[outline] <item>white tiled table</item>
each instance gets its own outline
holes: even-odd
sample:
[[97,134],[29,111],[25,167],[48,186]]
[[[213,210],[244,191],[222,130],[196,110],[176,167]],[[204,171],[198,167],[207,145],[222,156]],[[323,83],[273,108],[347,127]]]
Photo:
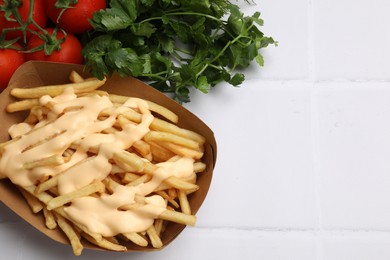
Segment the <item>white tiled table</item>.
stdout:
[[[185,106],[196,114],[214,130],[218,143],[218,161],[209,195],[199,213],[197,227],[187,228],[175,242],[161,252],[142,254],[125,254],[84,251],[80,259],[207,259],[324,260],[390,260],[390,45],[389,14],[390,2],[383,0],[368,1],[358,0],[264,0],[251,7],[241,0],[238,3],[248,15],[259,9],[265,21],[264,31],[279,41],[279,47],[270,47],[264,51],[266,66],[262,70],[254,66],[247,71],[247,79],[240,89],[221,84],[208,95],[193,92],[192,101]],[[71,248],[53,242],[23,222],[5,207],[0,204],[0,253],[12,259],[72,259]]]

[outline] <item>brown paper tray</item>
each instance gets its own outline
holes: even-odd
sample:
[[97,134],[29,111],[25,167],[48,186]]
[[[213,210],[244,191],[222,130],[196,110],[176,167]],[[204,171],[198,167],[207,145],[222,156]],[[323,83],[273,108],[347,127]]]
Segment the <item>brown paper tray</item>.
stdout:
[[[111,93],[125,95],[147,99],[155,102],[168,108],[178,114],[179,118],[179,126],[195,131],[203,135],[206,139],[205,155],[203,160],[206,164],[207,168],[205,172],[198,175],[198,184],[201,188],[189,197],[190,204],[194,214],[198,211],[205,198],[209,189],[216,160],[217,150],[216,142],[213,133],[208,126],[193,114],[177,103],[160,92],[140,81],[131,77],[122,77],[115,75],[108,79],[106,83],[101,89],[107,90]],[[5,107],[11,102],[15,100],[9,94],[10,90],[15,87],[28,88],[43,85],[67,83],[69,74],[72,70],[75,70],[85,77],[89,76],[82,65],[63,64],[33,61],[25,63],[15,73],[10,81],[9,87],[0,94],[0,121],[2,125],[0,132],[0,143],[9,139],[7,129],[13,124],[21,121],[25,118],[26,114],[22,112],[12,114],[5,112]],[[42,215],[33,213],[18,191],[9,180],[0,180],[0,200],[8,207],[30,224],[43,233],[54,240],[65,244],[69,244],[68,240],[59,229],[51,230],[47,229],[44,223],[44,219]],[[170,222],[162,236],[163,248],[175,239],[183,230],[186,226]],[[128,252],[137,251],[152,251],[157,250],[150,246],[143,248],[128,242],[127,246]],[[92,249],[101,249],[87,242],[83,241],[84,247]]]

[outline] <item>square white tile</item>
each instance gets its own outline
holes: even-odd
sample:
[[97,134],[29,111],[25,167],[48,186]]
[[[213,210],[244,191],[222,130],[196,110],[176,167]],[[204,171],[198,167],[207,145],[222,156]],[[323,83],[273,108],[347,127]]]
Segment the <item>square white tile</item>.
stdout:
[[327,1],[313,1],[314,11],[314,48],[316,77],[320,80],[339,79],[366,80],[386,80],[390,79],[390,75],[387,70],[390,66],[390,33],[386,25],[390,23],[390,17],[388,14],[388,1],[384,0],[370,1],[338,0],[331,0]]
[[311,150],[312,145],[310,123],[310,84],[283,83],[277,82],[248,81],[244,87],[238,89],[223,85],[205,97],[196,92],[192,102],[185,106],[206,122],[214,131],[218,145],[218,153],[217,164],[208,198],[199,213],[199,226],[223,226],[307,229],[314,227],[316,222],[315,189]]
[[260,67],[254,64],[245,71],[246,78],[251,79],[255,78],[266,79],[295,79],[306,79],[309,75],[310,71],[309,44],[309,25],[308,21],[309,13],[308,0],[304,0],[288,1],[284,0],[264,1],[255,1],[251,4],[246,3],[244,0],[240,0],[232,3],[237,3],[246,15],[251,15],[258,10],[261,14],[260,18],[264,19],[264,25],[258,28],[267,36],[272,37],[279,43],[277,47],[271,45],[261,51],[264,57],[265,63],[265,67]]
[[389,158],[390,150],[390,89],[388,84],[357,84],[337,83],[319,85],[319,128],[321,196],[322,221],[325,228],[338,229],[369,229],[390,230],[390,162]]
[[389,245],[390,241],[390,237],[387,235],[381,234],[361,233],[356,234],[346,234],[338,236],[324,237],[322,245],[322,253],[323,255],[322,260],[384,260],[390,259],[390,249]]

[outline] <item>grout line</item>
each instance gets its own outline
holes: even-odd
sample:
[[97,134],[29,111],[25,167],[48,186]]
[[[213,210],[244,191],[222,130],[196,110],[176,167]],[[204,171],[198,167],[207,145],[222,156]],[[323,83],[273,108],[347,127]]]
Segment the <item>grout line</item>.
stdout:
[[[349,84],[383,84],[389,84],[390,80],[382,79],[340,79],[342,78],[336,79],[313,79],[309,78],[303,79],[291,79],[285,78],[287,79],[279,78],[268,78],[262,77],[264,78],[258,77],[260,78],[254,77],[249,77],[244,81],[253,81],[251,80],[261,83],[303,83],[324,84],[338,84],[342,83]],[[308,76],[311,77],[313,76]]]
[[320,137],[319,112],[318,87],[316,83],[316,71],[315,48],[315,0],[308,0],[308,51],[309,79],[312,83],[312,86],[310,96],[310,116],[311,138],[311,151],[313,163],[313,168],[315,191],[316,229],[315,235],[316,253],[316,260],[324,260],[323,245],[322,241],[324,235],[322,215],[323,214],[321,206],[321,180],[320,171],[321,167],[320,152]]
[[316,80],[316,68],[315,63],[316,65],[315,58],[315,29],[314,22],[315,24],[314,5],[314,1],[316,0],[308,0],[307,4],[308,8],[308,18],[307,16],[308,22],[308,63],[309,69],[308,67],[309,73],[308,78],[311,82],[315,82]]
[[240,233],[244,233],[248,232],[253,233],[264,236],[298,236],[312,239],[316,240],[328,237],[365,237],[369,236],[376,237],[380,237],[390,239],[390,233],[388,230],[368,229],[358,229],[336,228],[331,228],[323,229],[319,233],[317,229],[313,229],[307,228],[308,229],[278,228],[269,228],[251,227],[253,228],[247,227],[212,227],[198,226],[196,227],[191,227],[192,229],[210,232],[219,232]]
[[313,83],[310,96],[310,116],[311,138],[311,145],[312,163],[314,179],[315,197],[316,223],[316,232],[317,260],[323,259],[322,237],[324,232],[323,227],[321,195],[321,170],[320,141],[320,130],[319,111],[318,90],[318,86],[314,83]]

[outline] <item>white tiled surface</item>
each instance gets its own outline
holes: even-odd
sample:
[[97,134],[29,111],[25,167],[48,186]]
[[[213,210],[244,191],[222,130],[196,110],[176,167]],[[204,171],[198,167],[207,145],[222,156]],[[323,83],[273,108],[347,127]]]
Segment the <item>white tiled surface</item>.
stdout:
[[[254,66],[247,71],[247,80],[240,89],[221,84],[208,95],[194,93],[192,102],[186,106],[214,129],[218,144],[218,161],[209,195],[199,213],[197,227],[187,228],[175,242],[161,252],[149,254],[122,254],[85,251],[79,259],[183,259],[205,259],[328,260],[390,260],[390,57],[389,2],[384,0],[369,1],[353,0],[263,0],[250,7],[242,0],[238,3],[248,15],[258,9],[265,20],[264,31],[279,41],[279,47],[270,47],[265,51],[266,65],[262,70]],[[69,248],[51,241],[24,223],[4,206],[0,204],[0,249],[2,254],[12,259],[66,259],[73,258]]]

